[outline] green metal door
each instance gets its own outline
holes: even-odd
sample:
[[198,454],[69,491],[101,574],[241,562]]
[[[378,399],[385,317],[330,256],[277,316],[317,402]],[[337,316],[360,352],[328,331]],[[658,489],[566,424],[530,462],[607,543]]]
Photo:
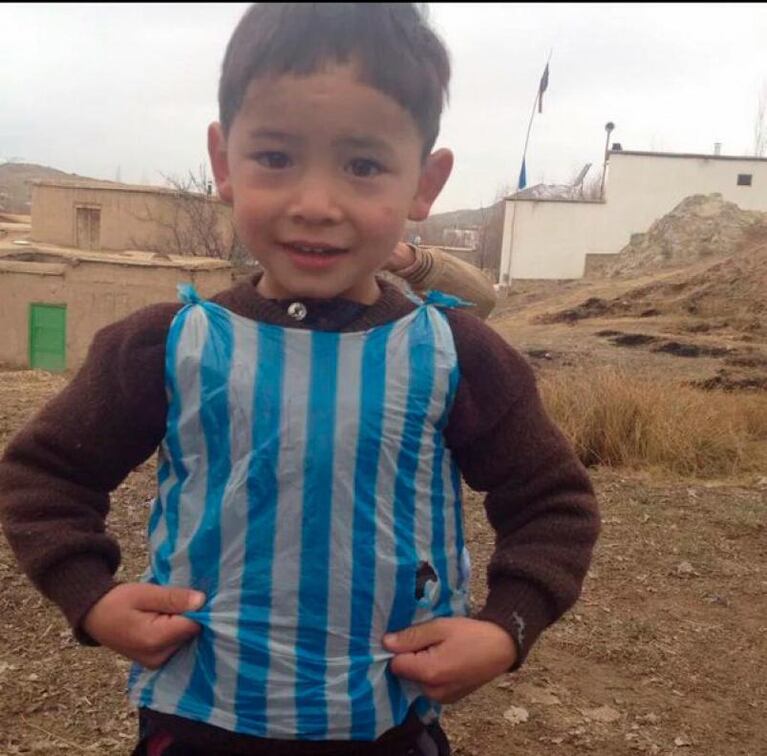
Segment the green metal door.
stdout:
[[54,372],[60,372],[66,369],[66,305],[30,304],[29,321],[29,363],[31,368],[36,368]]

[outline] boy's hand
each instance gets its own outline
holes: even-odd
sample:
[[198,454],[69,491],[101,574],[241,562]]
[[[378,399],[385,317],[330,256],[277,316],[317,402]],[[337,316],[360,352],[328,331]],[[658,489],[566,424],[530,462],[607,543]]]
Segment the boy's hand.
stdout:
[[517,657],[516,646],[510,635],[499,626],[491,622],[456,617],[438,619],[409,627],[397,633],[384,636],[384,648],[396,654],[391,661],[391,669],[394,674],[419,683],[428,697],[441,703],[453,703],[505,672],[513,665]]
[[125,583],[117,586],[104,595],[87,613],[82,623],[83,629],[97,642],[150,669],[157,669],[179,648],[200,632],[201,626],[197,623],[179,615],[184,612],[197,610],[204,604],[205,596],[200,592],[178,587],[167,587],[141,583]]

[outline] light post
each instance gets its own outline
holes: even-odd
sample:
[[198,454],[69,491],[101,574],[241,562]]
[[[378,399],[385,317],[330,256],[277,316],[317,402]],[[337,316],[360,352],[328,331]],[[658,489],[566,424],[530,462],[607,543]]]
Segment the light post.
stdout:
[[612,122],[608,122],[605,126],[606,136],[605,149],[604,153],[603,168],[600,187],[600,200],[604,201],[604,189],[606,170],[608,160],[610,135],[616,125]]

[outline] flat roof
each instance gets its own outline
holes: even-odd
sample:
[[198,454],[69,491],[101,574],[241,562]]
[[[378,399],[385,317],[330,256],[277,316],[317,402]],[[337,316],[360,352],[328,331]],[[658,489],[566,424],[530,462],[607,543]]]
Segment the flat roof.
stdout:
[[144,251],[105,252],[94,250],[85,250],[61,247],[44,243],[31,242],[29,246],[20,246],[7,243],[0,246],[0,262],[14,261],[14,257],[33,255],[37,253],[50,257],[60,258],[64,263],[84,262],[158,268],[174,268],[192,271],[231,269],[231,262],[207,257],[191,257],[172,255],[168,256],[156,253]]
[[720,155],[712,154],[682,153],[622,150],[610,150],[608,155],[620,155],[671,158],[688,158],[712,160],[738,161],[761,162],[767,162],[767,157],[749,156]]
[[25,273],[37,275],[46,275],[61,276],[65,275],[67,266],[63,264],[58,264],[9,260],[5,260],[0,257],[0,273],[6,272],[15,273]]
[[[140,193],[178,195],[182,191],[170,187],[124,184],[113,182],[95,180],[83,181],[60,179],[36,179],[29,182],[32,186],[38,186],[65,189],[75,189]],[[208,195],[196,192],[187,192],[198,197],[221,203],[220,198],[215,194]]]
[[581,204],[606,204],[606,200],[598,199],[551,197],[517,196],[515,193],[506,197],[506,201],[523,202],[535,202],[558,203]]

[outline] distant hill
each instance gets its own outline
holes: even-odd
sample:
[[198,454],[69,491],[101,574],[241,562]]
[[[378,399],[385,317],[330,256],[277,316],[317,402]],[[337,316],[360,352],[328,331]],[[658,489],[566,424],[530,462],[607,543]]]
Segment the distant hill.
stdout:
[[46,166],[36,164],[8,162],[0,165],[0,209],[16,214],[30,214],[30,188],[28,182],[34,180],[66,179],[71,180],[94,180],[87,177],[68,173]]
[[425,244],[437,244],[441,242],[443,230],[456,227],[464,228],[475,227],[481,227],[494,206],[481,209],[464,209],[431,215],[427,220],[419,222],[407,222],[407,233],[419,234]]

